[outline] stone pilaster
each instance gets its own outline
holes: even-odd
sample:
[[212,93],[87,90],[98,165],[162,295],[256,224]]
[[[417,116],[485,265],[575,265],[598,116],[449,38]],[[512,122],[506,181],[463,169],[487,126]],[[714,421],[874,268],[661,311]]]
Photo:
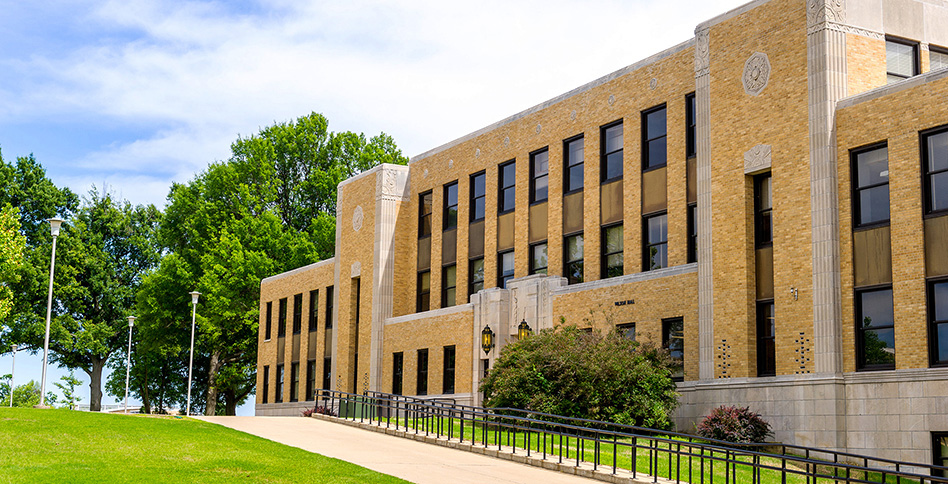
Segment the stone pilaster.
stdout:
[[698,264],[699,364],[699,379],[714,379],[714,337],[713,310],[714,300],[713,287],[712,248],[711,144],[710,139],[711,126],[710,95],[710,31],[706,28],[697,31],[695,41],[696,123],[697,170]]

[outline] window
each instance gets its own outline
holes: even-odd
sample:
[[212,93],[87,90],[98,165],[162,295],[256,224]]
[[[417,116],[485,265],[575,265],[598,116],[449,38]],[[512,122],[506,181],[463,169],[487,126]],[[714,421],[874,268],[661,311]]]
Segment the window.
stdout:
[[542,202],[548,199],[549,158],[549,153],[547,147],[530,155],[530,175],[531,179],[530,196],[530,203]]
[[444,186],[444,204],[443,229],[445,231],[457,228],[458,216],[458,184],[456,181]]
[[928,315],[930,327],[930,334],[929,338],[930,344],[931,362],[932,366],[948,366],[948,280],[930,281],[928,287]]
[[686,150],[686,158],[691,158],[696,156],[696,102],[695,93],[687,94],[685,98]]
[[666,165],[667,153],[666,136],[667,132],[666,119],[666,109],[663,104],[662,106],[643,112],[642,117],[643,155],[643,170],[647,170],[664,166]]
[[481,172],[470,177],[470,196],[471,200],[470,217],[471,222],[482,220],[485,218],[486,172]]
[[283,403],[284,375],[284,365],[280,364],[276,366],[276,378],[277,376],[276,388],[275,403]]
[[918,53],[918,46],[916,43],[900,39],[886,38],[886,46],[887,82],[890,83],[899,81],[919,74],[920,70],[920,65]]
[[776,376],[775,365],[775,308],[773,300],[757,301],[757,376]]
[[627,339],[634,341],[636,340],[635,329],[635,323],[618,324],[616,327],[617,331],[621,334]]
[[331,389],[331,369],[332,361],[331,357],[324,357],[323,367],[322,384],[322,389],[327,390]]
[[[943,467],[948,467],[948,432],[932,432],[933,465]],[[940,470],[933,470],[932,475],[936,477],[948,477],[948,471]]]
[[469,294],[473,295],[484,288],[484,258],[478,258],[470,261],[470,270],[469,268],[470,279]]
[[578,233],[565,237],[564,245],[564,273],[568,280],[569,284],[581,283],[584,279],[584,256],[583,233]]
[[564,141],[564,193],[568,194],[583,189],[584,185],[584,139],[581,134],[579,137]]
[[443,347],[443,383],[442,394],[453,394],[455,391],[455,345]]
[[509,212],[515,209],[515,195],[516,173],[516,166],[515,161],[510,161],[499,166],[499,187],[498,212],[501,214]]
[[687,262],[690,263],[697,262],[697,237],[698,227],[697,218],[697,203],[690,203],[687,208],[688,239],[687,256]]
[[673,380],[678,381],[682,381],[684,375],[683,371],[684,349],[683,318],[662,319],[662,334],[664,348],[668,349],[672,360],[673,360],[672,375]]
[[854,227],[860,227],[886,224],[889,220],[889,198],[887,152],[887,146],[880,146],[852,153],[853,177],[853,205]]
[[393,354],[393,370],[392,374],[393,376],[392,389],[391,393],[397,395],[402,395],[403,379],[403,352],[397,352]]
[[427,237],[431,235],[432,223],[431,218],[433,206],[432,192],[428,191],[419,195],[419,238]]
[[442,270],[442,282],[441,307],[448,307],[456,305],[456,271],[457,267],[454,263],[453,265],[445,266]]
[[307,368],[306,391],[305,398],[307,401],[311,401],[315,400],[316,380],[316,360],[308,360],[307,364]]
[[330,330],[333,326],[333,316],[334,294],[334,286],[328,286],[326,289],[326,307],[325,328]]
[[416,388],[416,394],[420,396],[423,395],[427,395],[428,379],[428,348],[417,350]]
[[530,274],[547,274],[548,259],[547,256],[547,244],[545,241],[530,246],[531,261],[530,262]]
[[317,325],[318,303],[318,290],[311,290],[309,294],[309,303],[308,326],[308,331],[311,332],[316,331]]
[[643,253],[644,261],[643,271],[660,269],[668,266],[667,255],[667,214],[662,214],[650,216],[645,218],[644,228],[645,232],[645,244]]
[[278,337],[285,337],[286,335],[287,306],[287,298],[283,298],[279,300],[278,327]]
[[419,312],[428,311],[430,308],[430,271],[426,270],[418,274],[417,287],[418,297],[417,295],[416,311]]
[[510,251],[499,253],[498,258],[498,286],[502,288],[506,288],[506,285],[509,280],[513,279],[515,271],[514,266],[514,251],[510,249]]
[[601,128],[601,180],[603,183],[621,178],[623,175],[623,126],[621,120],[617,122]]
[[930,55],[930,71],[939,70],[948,67],[948,50],[944,50],[930,46],[929,57]]
[[948,210],[948,128],[943,127],[934,132],[924,133],[922,137],[922,150],[924,179],[925,207],[926,213],[933,213]]
[[263,381],[262,386],[263,384],[262,395],[262,403],[269,403],[269,366],[264,365],[263,370]]
[[294,296],[293,321],[293,334],[300,334],[302,326],[302,306],[303,294],[297,294]]
[[879,289],[857,290],[855,300],[856,306],[857,360],[859,369],[894,369],[895,365],[894,324],[892,289],[888,287]]
[[624,248],[623,233],[623,225],[620,224],[602,228],[602,279],[624,275],[624,263],[623,252]]
[[755,176],[754,183],[755,211],[755,244],[757,248],[772,246],[773,238],[772,201],[772,178],[770,173]]
[[290,401],[294,402],[298,401],[299,379],[299,362],[291,363],[291,378],[290,397]]
[[265,329],[265,340],[271,340],[272,318],[272,302],[266,302]]

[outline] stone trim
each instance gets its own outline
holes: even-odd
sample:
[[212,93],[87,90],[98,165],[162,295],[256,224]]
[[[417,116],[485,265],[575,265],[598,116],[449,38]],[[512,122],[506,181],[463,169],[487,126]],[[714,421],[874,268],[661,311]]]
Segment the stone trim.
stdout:
[[771,145],[763,144],[759,144],[744,153],[744,171],[745,175],[753,175],[770,170],[772,165],[772,149]]
[[328,259],[304,266],[272,276],[265,278],[261,280],[261,286],[267,283],[314,269],[315,269],[324,265],[335,264],[335,257]]
[[695,30],[706,30],[716,25],[745,13],[769,2],[771,0],[755,0],[735,8],[698,24]]
[[937,81],[948,77],[948,69],[941,69],[914,76],[904,80],[878,87],[874,89],[852,96],[847,97],[840,100],[836,103],[836,110],[843,109],[876,99],[905,90],[912,89],[928,83]]
[[440,317],[463,312],[474,312],[474,306],[471,302],[467,304],[459,305],[446,308],[441,308],[428,311],[401,316],[389,318],[385,320],[384,325],[390,325],[397,324],[435,317]]
[[573,293],[599,289],[657,279],[667,277],[672,277],[685,274],[698,272],[698,263],[687,264],[660,269],[593,281],[575,284],[558,288],[552,290],[552,296],[556,296]]
[[681,382],[677,383],[677,391],[682,392],[714,390],[738,388],[785,387],[805,385],[836,384],[844,383],[843,377],[836,375],[828,375],[802,374],[800,375],[781,375],[770,377],[757,377],[749,378],[745,377]]
[[917,369],[903,369],[887,371],[875,371],[851,372],[843,374],[846,384],[864,384],[887,383],[928,381],[948,381],[948,368],[921,368]]
[[265,404],[255,403],[255,416],[302,416],[302,411],[306,409],[311,409],[315,407],[317,403],[316,401],[300,401],[294,402],[269,403]]

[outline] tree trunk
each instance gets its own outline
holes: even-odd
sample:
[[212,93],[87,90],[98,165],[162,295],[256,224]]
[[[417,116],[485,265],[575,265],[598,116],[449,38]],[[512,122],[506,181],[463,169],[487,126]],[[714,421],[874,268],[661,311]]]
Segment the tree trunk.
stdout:
[[236,416],[237,398],[235,393],[233,389],[229,389],[224,392],[225,400],[225,415],[230,416]]
[[216,413],[216,407],[218,392],[216,385],[216,380],[217,374],[220,368],[220,352],[217,351],[212,352],[209,366],[207,399],[205,416],[214,416]]
[[97,412],[101,410],[102,391],[101,387],[102,371],[106,360],[101,358],[93,357],[91,371],[86,371],[90,378],[90,411]]

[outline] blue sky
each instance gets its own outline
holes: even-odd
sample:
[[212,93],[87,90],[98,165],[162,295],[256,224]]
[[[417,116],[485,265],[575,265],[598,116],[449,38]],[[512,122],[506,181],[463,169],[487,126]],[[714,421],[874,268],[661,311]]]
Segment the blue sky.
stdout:
[[[118,0],[114,1],[58,0],[35,2],[0,0],[0,151],[6,161],[33,153],[53,181],[84,195],[93,184],[138,203],[163,205],[171,183],[188,181],[210,163],[228,158],[230,143],[277,121],[287,121],[314,111],[327,115],[333,131],[385,132],[393,136],[406,155],[413,156],[464,135],[690,38],[696,25],[745,2],[738,0],[588,0],[580,3],[557,0],[485,0],[477,2],[347,0],[334,2],[301,0],[225,1]],[[0,375],[9,372],[10,353],[0,356]]]

